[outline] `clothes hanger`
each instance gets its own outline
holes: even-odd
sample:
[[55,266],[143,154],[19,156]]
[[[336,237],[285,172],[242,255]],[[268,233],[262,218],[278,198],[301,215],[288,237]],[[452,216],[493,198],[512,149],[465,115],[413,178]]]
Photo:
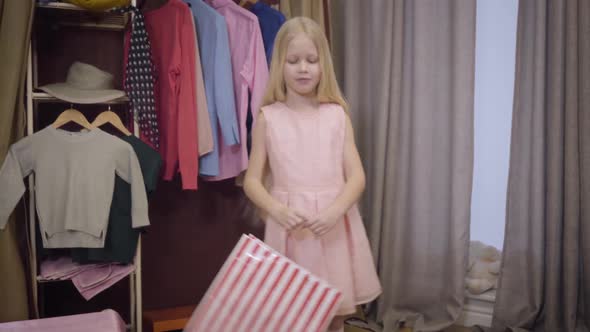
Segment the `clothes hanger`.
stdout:
[[120,118],[116,113],[112,111],[109,104],[108,110],[103,112],[98,115],[92,123],[92,126],[99,127],[107,123],[109,123],[114,127],[120,131],[127,136],[131,136],[131,132],[125,127]]
[[70,108],[62,112],[52,124],[53,127],[57,129],[67,123],[72,122],[76,123],[82,127],[90,130],[94,128],[93,126],[86,118],[81,112],[73,108],[73,105],[71,105]]

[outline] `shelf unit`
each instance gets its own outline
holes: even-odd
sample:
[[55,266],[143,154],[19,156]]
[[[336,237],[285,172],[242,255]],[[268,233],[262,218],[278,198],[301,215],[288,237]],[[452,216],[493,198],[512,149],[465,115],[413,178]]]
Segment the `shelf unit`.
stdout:
[[64,9],[69,10],[86,11],[86,10],[73,4],[57,2],[52,2],[48,3],[38,3],[37,6],[39,8]]
[[106,16],[101,12],[93,12],[69,3],[53,2],[47,3],[37,3],[36,6],[39,9],[51,9],[60,10],[58,15],[68,20],[57,21],[54,23],[58,25],[73,26],[84,28],[93,28],[103,30],[123,30],[127,23],[128,16],[120,14],[113,14]]
[[[56,25],[104,30],[110,30],[123,31],[132,14],[124,15],[103,15],[91,12],[71,4],[54,2],[48,3],[36,3],[37,9],[44,9],[60,12],[55,15],[63,15],[68,18],[67,22],[54,21]],[[35,131],[35,116],[38,102],[56,102],[67,103],[49,95],[43,92],[35,91],[34,87],[37,83],[37,77],[33,74],[37,66],[37,54],[35,46],[34,37],[31,37],[28,55],[26,92],[27,135],[32,135]],[[142,301],[141,234],[138,241],[134,263],[136,269],[129,275],[130,303],[130,322],[126,327],[131,331],[142,331]],[[37,316],[39,313],[39,285],[50,283],[55,281],[38,280],[36,236],[35,182],[34,173],[29,178],[29,200],[28,204],[29,214],[29,237],[31,252],[31,264],[33,303]],[[107,103],[111,104],[123,104],[129,102],[129,98],[125,96]],[[139,129],[137,123],[133,121],[133,132],[135,136],[139,136]],[[136,0],[131,0],[131,5],[136,6]]]
[[[46,93],[42,92],[34,92],[33,90],[32,94],[31,92],[33,101],[54,102],[58,102],[62,103],[63,101]],[[113,100],[109,102],[111,104],[128,103],[130,99],[126,96],[124,96]]]

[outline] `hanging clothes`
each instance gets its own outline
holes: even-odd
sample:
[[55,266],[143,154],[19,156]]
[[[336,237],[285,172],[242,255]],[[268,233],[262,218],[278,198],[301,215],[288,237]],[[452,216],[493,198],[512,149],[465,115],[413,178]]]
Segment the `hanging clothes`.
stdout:
[[[197,117],[199,156],[203,156],[213,151],[214,147],[213,136],[205,89],[200,52],[199,47],[195,47],[195,67],[196,71],[195,76],[196,81],[195,83],[196,87],[197,105]],[[191,15],[191,21],[193,30],[197,33],[193,15]]]
[[76,247],[95,248],[104,248],[105,236],[116,174],[131,185],[131,211],[132,227],[137,228],[149,225],[147,200],[142,173],[135,153],[129,144],[97,128],[84,132],[72,133],[49,126],[34,134],[26,137],[12,145],[0,172],[0,229],[4,228],[8,217],[26,190],[23,178],[34,172],[36,181],[35,192],[39,222],[44,248],[72,248]]
[[[131,213],[132,205],[131,186],[117,175],[115,179],[114,192],[113,192],[106,235],[105,243],[103,248],[72,248],[71,255],[73,261],[83,264],[98,262],[114,262],[128,264],[133,263],[139,236],[141,230],[132,227]],[[129,144],[135,152],[139,162],[144,181],[146,192],[148,195],[155,191],[157,185],[159,173],[162,162],[160,155],[148,145],[134,136],[125,136],[120,138]]]
[[[236,4],[231,0],[206,0],[210,5],[225,18],[228,28],[230,47],[232,58],[233,80],[235,94],[236,98],[237,114],[240,131],[240,146],[228,146],[221,143],[220,154],[220,168],[218,176],[207,178],[207,180],[222,180],[235,177],[248,167],[247,145],[247,134],[246,123],[249,105],[255,119],[260,107],[268,79],[268,68],[258,18],[252,13]],[[251,102],[248,104],[248,93],[251,93]]]
[[265,51],[267,62],[270,65],[275,37],[279,30],[286,20],[285,16],[280,12],[262,1],[257,1],[250,9],[251,12],[255,14],[258,18],[262,35]]
[[200,174],[204,176],[219,176],[219,154],[220,146],[219,135],[223,137],[224,144],[231,146],[240,144],[240,134],[238,125],[232,75],[232,67],[227,27],[224,18],[201,0],[187,0],[193,13],[197,31],[198,43],[201,55],[202,68],[211,127],[213,136],[213,152],[201,157],[200,162]]
[[155,69],[152,60],[150,38],[145,26],[145,18],[139,9],[133,6],[127,6],[114,11],[122,13],[133,12],[133,19],[129,42],[131,51],[127,53],[126,61],[124,85],[125,91],[129,97],[131,106],[129,110],[134,117],[138,124],[141,132],[157,150],[159,147],[159,139],[158,116],[155,108],[154,91],[154,78],[153,74]]
[[[197,189],[198,163],[199,152],[198,147],[196,90],[195,84],[196,38],[190,11],[187,5],[180,0],[168,0],[164,5],[156,9],[145,12],[145,25],[149,34],[152,48],[152,54],[155,67],[155,83],[156,111],[158,115],[160,135],[160,146],[159,151],[164,161],[164,180],[172,180],[178,167],[181,175],[183,189]],[[126,37],[125,60],[129,51],[129,36]]]

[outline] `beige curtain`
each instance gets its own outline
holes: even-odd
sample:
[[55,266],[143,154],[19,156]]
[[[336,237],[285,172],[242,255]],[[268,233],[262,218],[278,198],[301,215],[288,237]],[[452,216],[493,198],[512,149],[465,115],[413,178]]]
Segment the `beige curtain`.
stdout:
[[[25,65],[34,6],[33,1],[28,0],[24,1],[0,0],[0,72],[2,76],[0,80],[0,165],[2,164],[10,145],[24,134],[25,117],[24,104],[24,88],[26,69]],[[15,219],[12,217],[7,226],[0,234],[0,322],[29,319],[26,280],[24,269],[16,241]]]
[[494,313],[493,331],[504,331],[506,327],[548,332],[559,331],[590,331],[590,0],[521,0],[519,5],[514,106],[508,194],[506,235],[500,282]]
[[329,17],[329,0],[280,0],[279,7],[281,12],[288,18],[299,16],[303,16],[311,18],[317,22],[324,30],[329,40],[331,40],[331,35]]
[[461,313],[464,297],[464,279],[468,246],[473,155],[473,116],[476,0],[372,0],[340,0],[332,4],[333,45],[338,77],[351,106],[351,114],[368,181],[363,203],[363,211],[384,292],[377,302],[377,317],[384,325],[384,331],[396,331],[400,321],[404,321],[416,331],[438,331],[452,324]]
[[325,27],[324,7],[323,0],[280,0],[279,8],[282,13],[288,18],[299,16],[304,16],[309,17],[313,19],[322,26]]

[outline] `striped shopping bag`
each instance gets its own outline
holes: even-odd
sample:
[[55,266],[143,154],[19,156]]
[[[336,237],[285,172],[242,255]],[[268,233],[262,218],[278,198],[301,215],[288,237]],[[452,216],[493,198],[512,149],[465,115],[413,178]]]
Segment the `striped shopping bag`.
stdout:
[[262,332],[297,332],[324,332],[336,312],[342,296],[340,292],[323,281],[272,249],[252,235],[243,235],[215,278],[213,282],[191,317],[184,331],[191,332],[223,332],[227,331]]

